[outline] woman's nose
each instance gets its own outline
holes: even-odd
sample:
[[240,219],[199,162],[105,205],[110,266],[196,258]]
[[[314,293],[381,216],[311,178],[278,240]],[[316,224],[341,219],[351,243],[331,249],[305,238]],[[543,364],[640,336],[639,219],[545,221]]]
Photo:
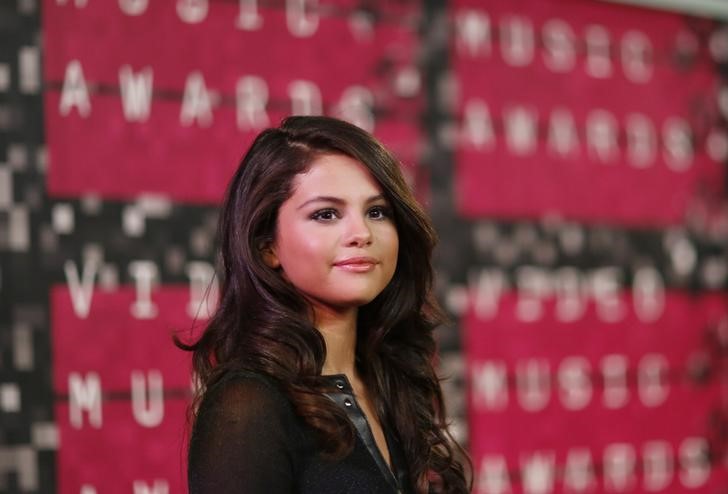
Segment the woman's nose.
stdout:
[[372,233],[369,225],[367,224],[366,219],[361,217],[352,215],[347,223],[346,241],[344,242],[348,245],[357,246],[362,246],[370,244],[372,240]]

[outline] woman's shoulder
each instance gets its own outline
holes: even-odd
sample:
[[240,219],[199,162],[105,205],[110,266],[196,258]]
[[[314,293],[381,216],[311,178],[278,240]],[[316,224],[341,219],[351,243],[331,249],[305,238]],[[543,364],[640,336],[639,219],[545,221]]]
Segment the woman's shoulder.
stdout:
[[294,485],[294,476],[303,449],[304,439],[301,428],[294,415],[292,404],[273,379],[256,373],[235,371],[226,373],[207,387],[196,415],[189,444],[188,465],[189,489],[191,493],[214,492],[291,492]]
[[264,416],[273,413],[285,415],[292,411],[291,403],[281,388],[273,378],[256,372],[240,370],[228,371],[207,388],[204,394],[200,407],[199,414],[203,414],[213,409],[216,415],[229,418],[246,419],[250,420],[258,416]]

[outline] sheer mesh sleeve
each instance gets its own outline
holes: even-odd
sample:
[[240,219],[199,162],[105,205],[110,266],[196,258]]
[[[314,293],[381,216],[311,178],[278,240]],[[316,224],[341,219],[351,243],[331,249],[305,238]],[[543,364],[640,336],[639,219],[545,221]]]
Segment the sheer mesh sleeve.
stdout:
[[286,494],[294,491],[294,463],[292,443],[297,442],[296,429],[293,425],[293,414],[290,405],[284,396],[261,378],[254,376],[236,376],[219,383],[209,391],[201,404],[190,442],[188,473],[189,494],[207,493]]

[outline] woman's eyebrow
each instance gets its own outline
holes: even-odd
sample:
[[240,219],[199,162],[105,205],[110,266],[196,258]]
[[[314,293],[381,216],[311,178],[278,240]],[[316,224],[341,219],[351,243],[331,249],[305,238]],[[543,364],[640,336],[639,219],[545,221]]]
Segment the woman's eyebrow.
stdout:
[[[296,208],[301,209],[307,205],[314,202],[326,202],[338,204],[342,205],[346,204],[346,200],[339,197],[331,196],[317,196],[307,200]],[[370,196],[365,202],[368,204],[380,200],[385,200],[384,194],[376,194],[378,195]]]

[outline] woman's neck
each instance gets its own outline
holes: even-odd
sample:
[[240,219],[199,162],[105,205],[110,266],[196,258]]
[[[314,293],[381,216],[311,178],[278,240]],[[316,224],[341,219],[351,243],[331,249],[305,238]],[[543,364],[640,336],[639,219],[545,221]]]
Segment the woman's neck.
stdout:
[[324,339],[326,346],[326,357],[322,371],[322,375],[344,374],[352,381],[356,378],[355,359],[356,352],[357,312],[356,307],[342,312],[331,310],[316,310],[316,326]]

